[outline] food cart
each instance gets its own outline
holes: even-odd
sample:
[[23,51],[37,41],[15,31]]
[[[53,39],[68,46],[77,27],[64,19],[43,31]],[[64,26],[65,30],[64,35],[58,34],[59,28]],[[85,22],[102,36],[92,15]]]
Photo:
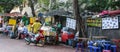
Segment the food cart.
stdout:
[[16,25],[16,20],[14,19],[9,19],[9,21],[8,25],[6,29],[8,30],[10,38],[15,38],[16,36],[15,32],[17,31],[15,31]]
[[58,44],[58,36],[56,31],[56,27],[55,26],[54,27],[55,23],[54,17],[49,16],[45,18],[45,22],[41,28],[42,31],[43,29],[43,34],[45,37],[45,43],[52,44]]
[[52,31],[52,27],[48,26],[44,26],[44,24],[41,28],[42,31],[43,29],[43,34],[45,37],[45,43],[55,44],[59,43],[56,41],[58,41],[58,37],[56,31]]
[[11,17],[8,19],[8,23],[6,29],[8,32],[8,36],[9,34],[10,38],[16,38],[17,36],[17,28],[16,23],[17,25],[18,21],[20,22],[19,18],[20,20],[22,15],[19,13],[15,12],[13,13],[6,13],[5,16],[7,17]]

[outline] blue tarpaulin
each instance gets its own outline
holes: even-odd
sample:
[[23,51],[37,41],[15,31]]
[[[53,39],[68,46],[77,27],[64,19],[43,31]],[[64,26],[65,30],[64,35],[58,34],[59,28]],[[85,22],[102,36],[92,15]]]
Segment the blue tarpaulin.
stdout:
[[40,13],[39,12],[38,17],[43,17],[43,15],[44,14]]

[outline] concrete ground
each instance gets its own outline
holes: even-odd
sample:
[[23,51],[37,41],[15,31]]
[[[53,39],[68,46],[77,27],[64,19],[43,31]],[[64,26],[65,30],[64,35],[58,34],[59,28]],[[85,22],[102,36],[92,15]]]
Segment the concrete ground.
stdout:
[[75,52],[75,48],[69,47],[70,46],[56,45],[46,45],[43,47],[39,47],[32,45],[34,44],[28,45],[26,45],[24,40],[22,40],[10,39],[10,38],[6,36],[0,35],[0,52]]

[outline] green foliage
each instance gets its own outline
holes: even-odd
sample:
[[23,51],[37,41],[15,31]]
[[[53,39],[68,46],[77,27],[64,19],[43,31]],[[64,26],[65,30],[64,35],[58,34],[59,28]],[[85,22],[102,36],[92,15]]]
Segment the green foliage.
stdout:
[[49,10],[45,8],[41,8],[41,12],[47,11]]
[[49,0],[39,0],[37,1],[41,4],[44,4],[45,6],[49,6]]
[[72,3],[69,1],[67,1],[65,5],[65,7],[70,8],[68,7],[72,6]]
[[120,8],[120,4],[119,6],[120,2],[120,0],[117,1],[113,0],[79,0],[79,5],[82,6],[83,6],[84,3],[85,5],[85,7],[84,8],[80,8],[80,10],[89,10],[95,12],[99,12],[103,10],[115,10]]
[[3,7],[0,6],[0,13],[3,12]]
[[50,2],[49,4],[50,0],[38,0],[39,5],[41,6],[40,9],[41,12],[44,12],[49,10],[49,7],[48,9]]
[[15,6],[17,6],[21,5],[23,0],[0,0],[0,6],[4,8],[2,9],[6,12],[10,12],[10,10]]
[[[38,0],[38,2],[40,5],[42,9],[40,10],[43,11],[54,10],[58,9],[62,7],[63,8],[68,8],[73,5],[72,4],[70,1],[65,2],[67,3],[62,2],[58,2],[60,1],[58,0]],[[50,1],[51,1],[53,2],[51,3]],[[44,5],[44,6],[43,7],[43,5]]]

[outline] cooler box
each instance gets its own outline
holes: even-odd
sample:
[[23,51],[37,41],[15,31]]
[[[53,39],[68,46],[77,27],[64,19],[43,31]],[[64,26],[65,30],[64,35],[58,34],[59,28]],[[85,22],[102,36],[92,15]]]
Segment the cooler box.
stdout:
[[74,34],[62,33],[61,38],[62,36],[62,42],[65,42],[69,39],[73,39],[74,38]]

